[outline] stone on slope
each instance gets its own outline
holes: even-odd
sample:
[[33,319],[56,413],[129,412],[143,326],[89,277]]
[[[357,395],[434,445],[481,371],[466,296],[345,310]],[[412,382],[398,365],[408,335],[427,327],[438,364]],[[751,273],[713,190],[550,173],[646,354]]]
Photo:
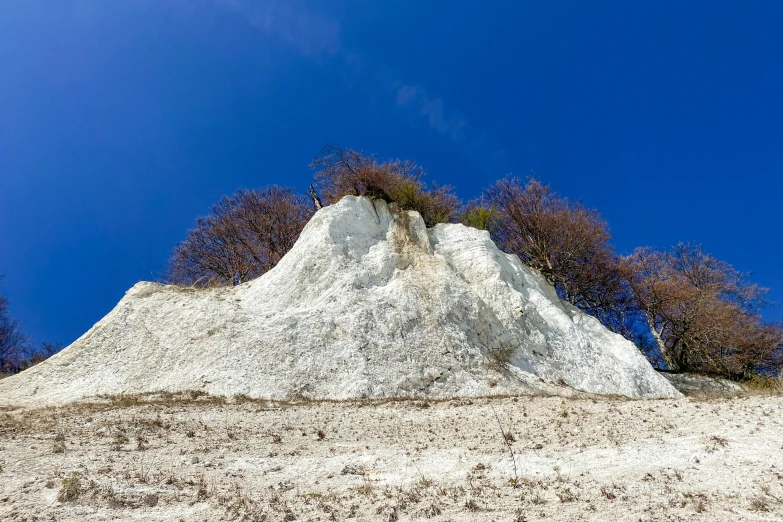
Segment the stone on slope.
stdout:
[[742,395],[747,393],[751,390],[747,385],[720,377],[693,373],[678,373],[661,372],[661,375],[665,378],[680,392],[685,396],[694,397],[732,397]]
[[0,381],[0,403],[40,405],[57,404],[102,394],[197,390],[223,395],[243,394],[260,398],[310,397],[335,399],[413,396],[447,397],[574,390],[639,398],[676,397],[680,395],[667,380],[657,374],[632,343],[606,329],[596,320],[559,299],[551,285],[515,257],[499,251],[486,232],[452,223],[427,229],[417,212],[396,210],[393,204],[348,196],[316,212],[291,251],[266,275],[237,287],[196,290],[145,282],[137,283],[108,315],[62,352],[16,376]]

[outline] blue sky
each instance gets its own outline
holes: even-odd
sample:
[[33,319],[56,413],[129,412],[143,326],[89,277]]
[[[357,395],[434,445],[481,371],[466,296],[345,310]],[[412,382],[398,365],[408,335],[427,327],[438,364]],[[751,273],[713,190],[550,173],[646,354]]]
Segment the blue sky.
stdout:
[[[453,185],[465,200],[508,172],[525,177],[531,170],[561,193],[600,210],[609,221],[617,250],[625,254],[637,246],[667,247],[680,241],[701,241],[710,251],[772,289],[771,299],[783,302],[780,202],[783,197],[783,2],[582,2],[366,1],[126,0],[31,0],[0,5],[0,274],[6,275],[0,291],[12,300],[11,311],[36,341],[71,342],[108,312],[136,280],[157,278],[171,249],[222,194],[277,182],[305,191],[313,174],[307,165],[326,142],[419,162],[432,180]],[[771,321],[783,318],[780,306],[765,313]]]

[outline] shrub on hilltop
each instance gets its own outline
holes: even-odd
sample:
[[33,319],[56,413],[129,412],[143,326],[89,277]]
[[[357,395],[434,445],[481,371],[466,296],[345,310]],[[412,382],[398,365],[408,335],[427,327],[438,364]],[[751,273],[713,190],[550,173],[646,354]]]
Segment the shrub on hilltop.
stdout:
[[459,222],[466,226],[482,230],[491,231],[495,230],[498,223],[499,215],[498,211],[493,207],[480,200],[468,202],[461,211],[458,217]]
[[346,195],[364,196],[396,203],[400,209],[418,211],[428,227],[451,221],[457,214],[460,202],[451,187],[432,184],[428,188],[422,179],[426,173],[421,167],[410,161],[392,160],[380,162],[375,155],[368,155],[349,149],[327,146],[322,155],[314,159],[310,166],[317,169],[315,178],[319,189],[328,204],[334,203]]
[[186,239],[175,247],[168,262],[166,279],[173,284],[205,286],[230,284],[255,278],[270,270],[292,247],[314,211],[310,199],[288,188],[272,186],[264,189],[242,190],[223,198],[213,206],[209,215],[197,218],[195,225],[188,233]]
[[509,175],[486,189],[481,199],[468,205],[461,217],[463,223],[489,230],[493,239],[503,251],[515,254],[526,264],[536,269],[554,285],[561,298],[597,317],[609,328],[630,338],[634,337],[626,319],[628,311],[627,287],[619,271],[618,259],[610,242],[611,237],[607,223],[597,211],[558,195],[547,185],[532,177],[526,182]]

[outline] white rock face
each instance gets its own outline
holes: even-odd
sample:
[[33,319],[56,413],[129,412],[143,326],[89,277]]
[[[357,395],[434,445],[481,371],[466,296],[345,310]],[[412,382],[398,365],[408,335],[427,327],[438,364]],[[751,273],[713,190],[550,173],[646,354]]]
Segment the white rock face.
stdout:
[[634,345],[558,298],[553,288],[538,273],[498,250],[486,232],[451,223],[427,229],[417,212],[399,212],[383,202],[349,196],[317,212],[294,247],[268,274],[238,287],[196,290],[143,282],[136,284],[110,313],[65,350],[21,374],[0,381],[0,404],[55,405],[95,395],[159,391],[198,390],[224,395],[242,394],[262,398],[305,397],[339,399],[367,397],[431,396],[436,397],[489,395],[498,393],[563,392],[565,386],[587,392],[642,398],[680,397],[668,381],[656,373]]

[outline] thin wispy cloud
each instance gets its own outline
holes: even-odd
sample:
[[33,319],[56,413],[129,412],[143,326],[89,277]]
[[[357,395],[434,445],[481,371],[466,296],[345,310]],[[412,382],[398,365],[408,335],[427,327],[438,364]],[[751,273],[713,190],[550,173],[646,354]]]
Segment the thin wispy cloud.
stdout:
[[396,94],[396,105],[416,112],[427,120],[431,129],[448,136],[457,143],[463,143],[468,137],[467,132],[469,127],[467,121],[459,112],[455,111],[448,116],[444,109],[444,101],[440,98],[430,98],[424,89],[418,86],[398,82]]
[[295,0],[267,0],[262,2],[243,0],[217,0],[218,3],[245,16],[249,23],[278,38],[295,49],[304,57],[313,57],[338,54],[342,48],[340,36],[340,24],[336,19],[323,12],[310,8],[302,2]]
[[491,165],[502,161],[506,152],[501,148],[492,146],[487,133],[470,125],[466,117],[460,111],[449,107],[442,97],[430,97],[424,88],[414,82],[402,81],[390,81],[389,71],[378,65],[368,70],[367,62],[359,52],[346,48],[341,38],[341,27],[338,20],[326,13],[313,8],[300,0],[269,0],[262,2],[247,0],[214,0],[215,2],[243,15],[251,25],[260,29],[295,49],[302,57],[313,59],[328,57],[339,60],[343,66],[343,78],[347,86],[355,86],[360,78],[370,78],[372,83],[376,83],[378,92],[388,92],[391,83],[394,106],[424,121],[430,129],[458,144],[467,155],[482,157]]
[[426,121],[431,129],[450,138],[454,142],[462,146],[463,150],[470,156],[482,156],[494,163],[502,160],[505,155],[504,149],[493,146],[487,133],[482,130],[472,128],[466,118],[458,110],[447,111],[445,102],[439,97],[430,97],[423,87],[399,81],[394,84],[397,106],[408,111]]

